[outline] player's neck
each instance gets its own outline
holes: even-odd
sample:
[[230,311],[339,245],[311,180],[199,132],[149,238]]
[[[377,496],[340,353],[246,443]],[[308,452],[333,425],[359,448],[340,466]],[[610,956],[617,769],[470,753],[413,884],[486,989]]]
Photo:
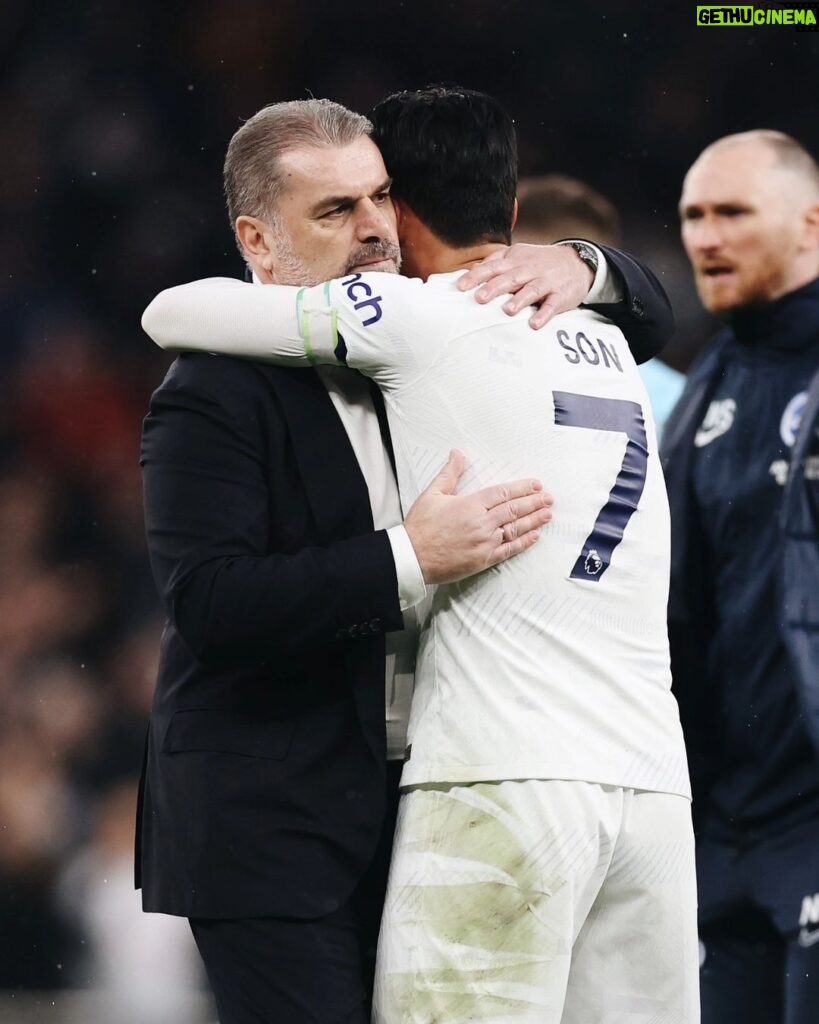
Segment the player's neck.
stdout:
[[493,253],[508,247],[503,243],[483,243],[461,248],[454,248],[443,245],[436,246],[433,250],[416,254],[415,267],[415,275],[425,279],[432,274],[444,274],[469,269]]
[[460,247],[452,246],[430,228],[404,203],[397,200],[398,230],[403,260],[402,272],[407,276],[425,279],[432,274],[443,274],[469,269],[494,252],[507,247],[505,242],[484,242]]

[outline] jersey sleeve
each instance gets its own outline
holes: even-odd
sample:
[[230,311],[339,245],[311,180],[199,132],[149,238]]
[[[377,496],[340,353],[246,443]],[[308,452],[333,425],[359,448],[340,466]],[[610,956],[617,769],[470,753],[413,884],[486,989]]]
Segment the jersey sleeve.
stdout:
[[310,361],[303,338],[300,299],[305,290],[289,286],[257,285],[226,278],[210,278],[166,289],[154,298],[143,314],[142,327],[157,345],[172,352],[203,351],[292,366],[309,365]]
[[231,279],[207,279],[167,289],[159,294],[143,312],[142,328],[160,347],[173,351],[206,351],[293,367],[321,364],[348,365],[375,379],[385,390],[397,389],[417,374],[430,355],[431,332],[421,282],[391,274],[356,274],[309,288],[250,284]]
[[435,352],[432,342],[434,334],[429,328],[429,296],[422,281],[383,273],[355,274],[306,290],[299,300],[305,345],[313,361],[327,362],[332,353],[333,361],[358,370],[378,383],[382,390],[395,391],[409,383],[421,372]]

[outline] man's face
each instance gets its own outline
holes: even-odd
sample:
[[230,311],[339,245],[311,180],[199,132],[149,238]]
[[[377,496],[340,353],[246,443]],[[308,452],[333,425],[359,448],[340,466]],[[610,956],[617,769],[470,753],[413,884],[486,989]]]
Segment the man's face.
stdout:
[[762,143],[748,141],[717,148],[707,152],[692,166],[685,179],[680,203],[682,241],[693,268],[698,293],[705,307],[715,314],[767,303],[791,290],[797,261],[804,249],[804,222],[800,183],[796,175],[778,165],[772,151]]
[[362,137],[349,145],[337,147],[302,146],[285,153],[280,162],[287,182],[277,204],[278,232],[274,273],[277,283],[313,284],[358,271],[397,272],[400,262],[394,210],[389,196],[390,180],[378,149],[368,137]]

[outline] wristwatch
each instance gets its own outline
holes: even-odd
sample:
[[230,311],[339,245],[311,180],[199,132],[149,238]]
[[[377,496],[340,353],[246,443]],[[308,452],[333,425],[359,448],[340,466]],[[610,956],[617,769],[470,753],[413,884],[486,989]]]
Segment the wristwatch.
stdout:
[[592,273],[596,276],[599,265],[598,254],[592,246],[582,241],[572,240],[560,243],[571,247],[577,254],[580,259],[591,269]]

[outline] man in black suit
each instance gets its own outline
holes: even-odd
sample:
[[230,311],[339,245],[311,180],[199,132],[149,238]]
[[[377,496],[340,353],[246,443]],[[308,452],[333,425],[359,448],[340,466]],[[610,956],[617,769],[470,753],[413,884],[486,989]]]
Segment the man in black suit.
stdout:
[[[532,544],[551,513],[537,482],[523,481],[465,496],[453,494],[464,462],[458,453],[401,522],[382,411],[365,381],[343,371],[289,371],[206,354],[180,357],[153,397],[143,439],[146,521],[152,566],[168,615],[141,792],[137,860],[145,910],[188,916],[214,989],[222,1024],[329,1022],[361,1024],[367,1020],[371,966],[386,871],[398,772],[387,768],[385,733],[385,665],[390,753],[398,755],[412,666],[412,636],[403,631],[405,614],[424,597],[425,585],[469,576]],[[395,270],[398,257],[387,175],[365,120],[323,100],[267,107],[235,134],[226,160],[226,192],[239,245],[259,282],[310,284],[361,269]],[[651,355],[662,342],[667,309],[639,267],[607,251],[620,270],[623,314]],[[558,256],[569,284],[561,300],[572,305],[585,296],[592,274],[577,256],[566,249]]]

